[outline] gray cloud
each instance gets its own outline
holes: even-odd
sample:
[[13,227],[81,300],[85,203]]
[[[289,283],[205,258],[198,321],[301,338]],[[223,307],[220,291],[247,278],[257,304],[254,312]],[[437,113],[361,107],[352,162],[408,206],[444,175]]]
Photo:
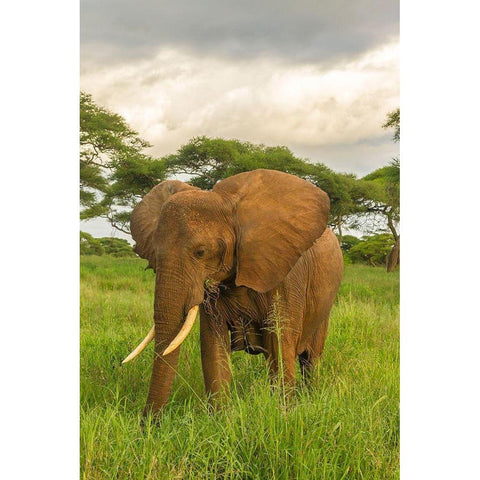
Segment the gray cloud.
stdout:
[[385,133],[384,136],[374,139],[362,140],[353,144],[345,144],[339,143],[332,145],[311,146],[291,144],[290,147],[298,156],[306,158],[315,163],[323,163],[338,172],[354,173],[361,177],[371,172],[375,169],[385,165],[391,160],[399,155],[399,145],[392,142],[391,133]]
[[392,40],[398,36],[398,26],[399,8],[397,0],[264,0],[258,1],[209,0],[199,1],[185,0],[169,1],[147,0],[136,2],[129,0],[82,0],[81,5],[81,37],[83,58],[105,62],[119,61],[153,55],[159,48],[176,47],[217,56],[244,58],[263,56],[274,56],[300,62],[327,62],[348,57]]
[[151,153],[157,156],[172,153],[194,136],[205,135],[212,137],[234,138],[273,145],[288,145],[296,153],[325,163],[335,169],[363,174],[387,162],[399,147],[390,140],[390,135],[381,128],[387,113],[398,107],[398,43],[391,43],[328,68],[273,59],[228,60],[214,57],[199,57],[178,49],[165,49],[153,57],[90,70],[82,75],[82,89],[92,94],[97,102],[119,113],[145,138],[153,145]]

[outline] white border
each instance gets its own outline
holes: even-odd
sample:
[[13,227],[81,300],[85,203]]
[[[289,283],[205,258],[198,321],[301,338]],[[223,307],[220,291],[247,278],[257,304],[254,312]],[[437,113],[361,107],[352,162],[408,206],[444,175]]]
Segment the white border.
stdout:
[[479,104],[478,29],[479,7],[473,2],[401,1],[401,203],[402,221],[401,302],[401,479],[434,479],[471,478],[478,476],[479,386],[479,351],[478,274],[479,270],[477,236],[479,164],[478,121]]
[[79,4],[57,0],[49,2],[30,2],[10,3],[2,9],[2,131],[2,167],[1,176],[2,232],[1,236],[2,268],[2,346],[0,350],[2,370],[1,420],[2,438],[2,461],[0,465],[0,478],[41,478],[56,479],[79,478],[79,327],[78,194]]

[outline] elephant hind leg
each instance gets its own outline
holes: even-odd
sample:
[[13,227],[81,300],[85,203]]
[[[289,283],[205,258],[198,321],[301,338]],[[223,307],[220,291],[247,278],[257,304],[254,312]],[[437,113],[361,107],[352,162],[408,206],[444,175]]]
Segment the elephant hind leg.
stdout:
[[312,384],[314,379],[314,373],[317,365],[323,353],[326,338],[328,323],[328,318],[322,322],[314,335],[313,334],[312,340],[305,350],[301,353],[298,356],[302,378],[304,384]]
[[300,370],[302,378],[302,382],[305,384],[309,383],[312,371],[313,366],[311,360],[311,356],[309,351],[305,349],[305,351],[298,355],[298,358],[300,366]]
[[315,386],[318,380],[315,374],[317,365],[320,358],[321,357],[321,353],[317,355],[312,352],[312,351],[308,349],[298,355],[298,358],[300,366],[300,370],[302,378],[302,384],[309,386]]

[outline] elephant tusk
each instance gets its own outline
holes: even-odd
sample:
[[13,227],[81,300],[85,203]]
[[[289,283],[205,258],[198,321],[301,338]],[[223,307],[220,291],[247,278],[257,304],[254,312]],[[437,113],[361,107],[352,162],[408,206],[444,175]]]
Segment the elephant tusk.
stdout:
[[197,305],[190,309],[187,315],[184,323],[182,327],[177,335],[170,344],[165,350],[162,355],[164,356],[170,353],[176,349],[185,339],[188,335],[192,328],[198,313],[199,306]]
[[154,337],[155,335],[155,325],[154,325],[149,332],[143,341],[122,361],[122,364],[124,364],[136,357],[137,355],[141,353]]

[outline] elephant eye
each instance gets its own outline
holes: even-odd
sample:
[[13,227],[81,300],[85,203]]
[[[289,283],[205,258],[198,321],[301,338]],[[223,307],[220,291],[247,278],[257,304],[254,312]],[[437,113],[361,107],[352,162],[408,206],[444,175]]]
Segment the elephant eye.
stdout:
[[205,252],[206,251],[202,248],[198,248],[195,252],[195,256],[198,258],[202,258],[204,256]]

